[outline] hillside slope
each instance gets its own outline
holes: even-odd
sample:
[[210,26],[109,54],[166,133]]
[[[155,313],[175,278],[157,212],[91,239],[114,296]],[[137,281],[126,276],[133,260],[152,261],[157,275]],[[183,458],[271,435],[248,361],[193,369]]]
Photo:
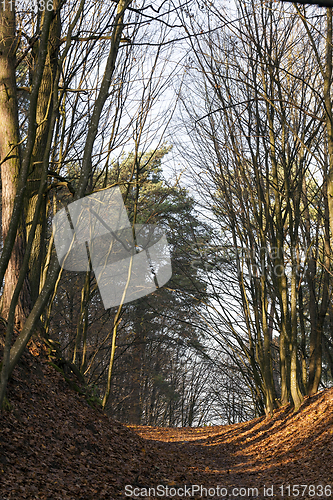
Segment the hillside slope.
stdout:
[[120,424],[111,420],[99,410],[90,406],[84,398],[71,389],[60,374],[47,364],[47,358],[41,350],[33,356],[28,352],[24,354],[19,365],[15,370],[9,385],[8,396],[13,410],[1,412],[0,446],[0,499],[80,500],[121,498],[121,493],[125,479],[134,481],[139,472],[145,473],[151,465],[152,458],[146,455],[143,461],[143,440],[132,431]]
[[[100,411],[89,406],[85,399],[70,389],[60,374],[47,365],[47,358],[36,350],[34,357],[28,351],[15,371],[9,387],[9,400],[13,408],[1,414],[0,447],[0,499],[76,500],[134,498],[181,498],[203,497],[212,498],[329,498],[333,498],[333,390],[326,390],[305,401],[297,414],[288,406],[277,411],[272,419],[259,418],[249,422],[228,426],[176,429],[141,427],[128,428],[110,419]],[[306,485],[298,490],[292,485]]]

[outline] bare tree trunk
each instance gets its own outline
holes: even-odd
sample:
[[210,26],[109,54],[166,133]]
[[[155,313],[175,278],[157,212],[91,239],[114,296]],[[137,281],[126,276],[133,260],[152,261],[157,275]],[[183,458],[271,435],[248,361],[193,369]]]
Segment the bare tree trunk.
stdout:
[[327,191],[328,189],[328,201],[330,220],[331,238],[333,234],[333,132],[331,92],[332,76],[332,9],[327,7],[327,22],[326,45],[326,64],[324,76],[324,92],[325,114],[327,134],[327,139],[329,163],[328,182]]
[[[15,11],[7,6],[6,10],[1,3],[0,10],[0,131],[0,150],[2,193],[2,227],[3,241],[5,241],[8,231],[14,205],[21,165],[19,132],[15,72],[15,53],[17,41],[15,37]],[[3,317],[7,319],[13,292],[17,282],[24,254],[25,239],[23,219],[19,223],[18,231],[5,275],[5,282],[1,306]],[[15,326],[21,328],[30,309],[29,287],[26,280],[20,294],[15,313]]]
[[132,391],[131,394],[131,405],[129,411],[129,417],[131,424],[140,425],[142,416],[142,385],[143,381],[142,376],[142,369],[144,364],[145,350],[145,334],[143,322],[142,306],[139,302],[136,312],[136,318],[134,326],[135,330],[135,340],[133,346],[132,369],[131,386]]
[[291,293],[291,356],[290,379],[290,388],[291,394],[293,401],[295,410],[298,410],[303,400],[303,397],[299,387],[299,376],[298,371],[297,352],[298,348],[297,337],[297,292],[296,271],[296,267],[294,261],[292,264]]
[[[57,61],[61,26],[60,23],[60,16],[58,13],[53,19],[51,23],[49,35],[46,60],[39,91],[36,114],[36,119],[37,127],[35,142],[32,154],[28,181],[27,185],[25,210],[27,238],[28,238],[33,217],[35,212],[38,195],[38,191],[43,168],[43,159],[46,147],[51,120],[51,116],[53,107],[53,90],[57,69]],[[33,243],[29,265],[29,279],[31,290],[32,302],[35,302],[39,294],[41,273],[42,266],[44,255],[44,244],[46,224],[46,198],[44,197],[43,204]],[[36,43],[33,48],[33,67],[37,64],[38,50],[38,44]],[[57,10],[59,6],[59,0],[54,0],[53,5],[54,10]]]
[[[84,340],[86,329],[87,331],[87,319],[89,299],[90,287],[90,280],[91,272],[89,268],[86,272],[85,280],[81,292],[81,298],[80,311],[77,323],[77,328],[76,337],[73,355],[72,362],[73,364],[77,363],[79,367],[80,364],[83,368],[85,364],[85,360],[83,358],[83,353],[80,348],[82,340]],[[84,342],[83,348],[86,352],[86,342]]]

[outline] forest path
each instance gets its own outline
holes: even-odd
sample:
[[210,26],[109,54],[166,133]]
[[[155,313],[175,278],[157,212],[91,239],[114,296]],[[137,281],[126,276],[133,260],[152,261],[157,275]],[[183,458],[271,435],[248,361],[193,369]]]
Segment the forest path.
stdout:
[[142,477],[138,476],[136,483],[139,488],[160,484],[164,487],[175,488],[168,493],[174,493],[179,488],[180,495],[174,498],[181,498],[185,483],[189,489],[194,485],[205,488],[199,491],[195,486],[196,497],[219,498],[300,498],[304,499],[317,498],[333,498],[333,390],[326,390],[311,398],[306,399],[298,412],[293,412],[289,405],[275,412],[272,419],[260,418],[240,424],[199,428],[156,428],[145,426],[130,426],[139,436],[146,440],[151,455],[155,457],[154,469],[149,473],[144,469]]

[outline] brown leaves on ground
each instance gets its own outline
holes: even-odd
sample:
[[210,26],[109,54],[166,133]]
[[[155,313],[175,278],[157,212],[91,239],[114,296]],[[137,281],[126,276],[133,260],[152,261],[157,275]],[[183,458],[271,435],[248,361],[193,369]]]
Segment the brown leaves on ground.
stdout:
[[[26,352],[9,385],[9,399],[13,409],[1,413],[0,450],[0,500],[14,499],[65,500],[115,499],[130,498],[124,494],[133,492],[132,498],[170,498],[200,498],[200,493],[192,485],[202,486],[202,498],[215,498],[271,498],[293,498],[333,498],[333,390],[326,390],[305,401],[297,414],[288,406],[277,411],[271,419],[259,418],[249,422],[228,426],[197,428],[178,428],[126,427],[112,420],[97,409],[91,408],[84,398],[71,390],[58,372],[48,366],[46,357],[35,351],[35,357]],[[296,485],[305,485],[299,491],[291,489]],[[320,489],[331,484],[332,492]],[[283,496],[280,485],[284,485]]]
[[195,428],[163,429],[146,427],[135,428],[138,434],[151,442],[150,450],[155,450],[156,462],[162,475],[169,485],[183,483],[185,476],[187,485],[202,485],[217,493],[217,484],[226,491],[228,498],[269,498],[268,493],[273,493],[273,498],[333,498],[333,389],[323,391],[312,398],[307,398],[298,412],[294,412],[292,408],[288,405],[275,412],[273,418],[267,419],[263,417],[245,423],[226,426]]

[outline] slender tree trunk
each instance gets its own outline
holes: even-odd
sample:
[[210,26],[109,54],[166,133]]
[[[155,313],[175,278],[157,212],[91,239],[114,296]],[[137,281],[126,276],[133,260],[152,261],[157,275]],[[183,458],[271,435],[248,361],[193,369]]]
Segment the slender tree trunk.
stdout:
[[[273,416],[274,403],[274,385],[272,368],[271,347],[271,337],[267,318],[268,306],[266,285],[267,277],[263,267],[261,274],[261,305],[262,325],[264,338],[263,353],[263,367],[262,367],[264,379],[265,393],[265,410],[267,416]],[[261,260],[264,264],[265,254],[265,248],[261,248]]]
[[306,348],[306,336],[304,318],[303,290],[302,285],[300,285],[298,294],[299,312],[300,323],[301,337],[300,351],[301,361],[301,377],[302,381],[303,389],[306,389],[307,383],[307,366],[306,361],[307,357]]
[[[81,298],[80,311],[77,323],[77,330],[75,343],[73,356],[72,361],[73,364],[77,363],[79,365],[84,365],[83,358],[83,354],[80,353],[81,349],[80,350],[81,343],[85,334],[87,325],[86,325],[88,305],[89,301],[90,283],[90,277],[91,273],[90,269],[88,269],[85,276],[85,280],[81,292]],[[86,346],[83,347],[86,349]]]
[[[25,209],[27,237],[28,237],[32,220],[35,212],[38,195],[38,190],[43,169],[43,160],[51,121],[51,117],[53,106],[53,89],[57,71],[57,61],[61,26],[60,23],[60,16],[58,13],[53,19],[51,23],[49,35],[46,60],[39,91],[36,113],[36,119],[37,127],[35,142],[32,154],[28,181],[27,185]],[[44,244],[46,224],[46,198],[44,198],[43,204],[35,234],[29,265],[29,279],[31,290],[32,301],[35,302],[39,293],[42,265],[44,257]],[[36,43],[33,48],[33,67],[37,65],[38,49],[38,44]],[[60,0],[54,0],[52,9],[56,10],[59,6]]]
[[328,195],[328,202],[330,222],[331,238],[333,234],[333,133],[332,110],[331,92],[332,78],[332,9],[327,7],[327,23],[326,46],[326,64],[324,76],[324,92],[325,114],[327,134],[328,155],[329,161],[328,183],[327,187]]
[[[298,370],[297,353],[298,349],[297,336],[297,294],[296,271],[296,266],[294,261],[292,264],[291,292],[291,356],[290,379],[290,388],[295,410],[298,410],[303,400],[303,397],[299,387],[299,377]],[[291,258],[294,260],[294,257]]]
[[132,391],[130,412],[130,422],[136,425],[140,425],[142,416],[142,369],[144,364],[145,346],[145,335],[143,323],[143,315],[139,313],[142,310],[139,305],[136,312],[135,331],[135,340],[133,346],[132,369],[132,380],[131,387]]

